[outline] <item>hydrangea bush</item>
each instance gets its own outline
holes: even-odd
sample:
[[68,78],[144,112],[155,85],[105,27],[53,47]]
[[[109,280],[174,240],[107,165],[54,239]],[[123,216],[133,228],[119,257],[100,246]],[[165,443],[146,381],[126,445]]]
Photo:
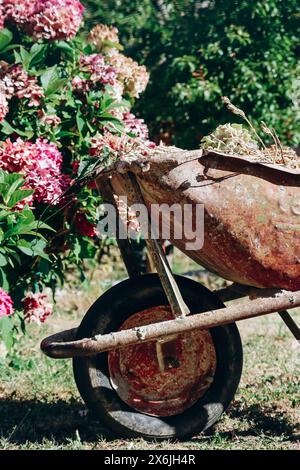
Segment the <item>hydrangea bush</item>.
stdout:
[[153,145],[148,139],[148,130],[143,120],[136,118],[130,111],[135,99],[144,91],[149,78],[146,69],[123,55],[116,28],[98,24],[86,35],[83,26],[84,6],[78,0],[0,0],[0,330],[5,343],[10,344],[13,336],[27,322],[43,323],[51,313],[52,305],[47,291],[62,283],[66,268],[75,264],[81,269],[83,259],[94,258],[101,242],[96,236],[97,208],[102,200],[93,185],[81,189],[80,193],[72,194],[72,185],[98,162],[108,163],[134,149],[145,154]]

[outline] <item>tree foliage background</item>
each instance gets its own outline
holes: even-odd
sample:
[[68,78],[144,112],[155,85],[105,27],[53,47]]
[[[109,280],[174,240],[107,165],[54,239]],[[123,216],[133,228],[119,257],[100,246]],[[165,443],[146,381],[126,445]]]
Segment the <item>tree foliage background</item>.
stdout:
[[242,108],[256,125],[262,120],[275,128],[283,143],[298,146],[300,134],[299,117],[300,73],[299,57],[300,53],[299,32],[300,17],[298,0],[238,0],[196,1],[190,0],[87,0],[88,22],[92,24],[99,22],[116,25],[119,29],[126,53],[146,65],[151,73],[151,81],[143,98],[137,105],[136,110],[141,113],[150,127],[153,138],[187,148],[197,147],[201,138],[222,123],[236,120],[224,107],[220,99],[222,95],[229,96],[233,103]]

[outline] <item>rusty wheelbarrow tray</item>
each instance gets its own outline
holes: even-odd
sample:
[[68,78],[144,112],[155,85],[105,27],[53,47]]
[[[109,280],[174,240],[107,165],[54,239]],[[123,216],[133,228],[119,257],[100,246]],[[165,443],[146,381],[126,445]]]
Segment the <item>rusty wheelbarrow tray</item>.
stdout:
[[[79,391],[86,402],[108,426],[123,435],[161,438],[184,437],[211,426],[230,402],[238,385],[242,365],[240,341],[234,322],[248,318],[278,312],[298,341],[300,340],[300,329],[287,311],[300,306],[300,207],[300,172],[257,163],[238,158],[234,159],[213,153],[176,151],[138,161],[124,161],[98,175],[96,181],[103,198],[116,206],[114,194],[128,197],[129,204],[142,203],[148,207],[149,232],[146,238],[147,247],[164,293],[164,300],[154,277],[140,277],[129,239],[118,239],[118,244],[131,281],[124,281],[114,292],[120,292],[123,297],[119,303],[110,292],[98,300],[87,314],[80,327],[53,335],[43,340],[41,346],[44,353],[53,358],[74,358],[74,374]],[[187,281],[173,275],[159,240],[150,237],[152,204],[182,204],[204,204],[204,248],[185,253],[212,271],[234,282],[230,287],[212,294],[199,284],[186,285]],[[170,240],[183,251],[190,234],[186,234],[180,239],[173,237],[171,232]],[[160,300],[148,300],[147,281],[154,293]],[[170,215],[170,224],[174,226],[180,222]],[[111,330],[115,314],[121,318]],[[221,301],[234,301],[225,308]],[[194,417],[192,410],[197,408],[198,418]],[[240,302],[241,297],[249,297]]]
[[[152,156],[149,160],[150,170],[139,173],[134,163],[133,166],[143,199],[150,210],[161,204],[184,206],[186,203],[192,207],[200,204],[204,204],[204,244],[201,250],[189,250],[186,254],[210,271],[236,283],[259,287],[275,287],[290,290],[300,290],[300,171],[272,165],[255,162],[245,158],[225,156],[217,153],[196,151],[175,151]],[[112,185],[119,192],[130,195],[126,178],[115,175],[112,179]],[[193,235],[185,232],[180,240],[171,232],[172,243],[184,252],[187,239]],[[170,224],[174,229],[182,224],[182,220],[171,213]],[[193,223],[197,214],[193,213]]]

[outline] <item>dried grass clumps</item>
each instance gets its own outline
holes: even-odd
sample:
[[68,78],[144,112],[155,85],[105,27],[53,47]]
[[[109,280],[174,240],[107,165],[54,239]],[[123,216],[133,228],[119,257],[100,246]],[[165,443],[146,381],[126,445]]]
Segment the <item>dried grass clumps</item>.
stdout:
[[203,138],[201,147],[208,150],[212,150],[233,155],[235,154],[249,156],[256,155],[260,152],[258,144],[249,131],[240,124],[232,124],[228,123],[217,127],[215,131]]
[[228,123],[217,127],[212,133],[204,137],[201,143],[201,148],[215,151],[233,156],[245,156],[256,161],[286,166],[286,167],[300,170],[300,159],[294,150],[288,147],[283,147],[274,129],[270,128],[263,122],[261,124],[261,129],[263,133],[269,136],[273,140],[273,144],[267,147],[244,112],[231,103],[228,97],[223,97],[222,100],[228,109],[232,113],[241,117],[248,125],[250,129],[246,129],[242,124],[232,124]]

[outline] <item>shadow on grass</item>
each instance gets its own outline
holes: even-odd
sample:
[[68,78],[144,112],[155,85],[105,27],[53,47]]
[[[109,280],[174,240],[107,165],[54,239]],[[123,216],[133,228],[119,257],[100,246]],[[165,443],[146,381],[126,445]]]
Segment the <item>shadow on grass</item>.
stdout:
[[[241,405],[238,403],[234,403],[227,412],[228,416],[233,419],[240,419],[247,422],[248,427],[244,430],[233,430],[218,433],[218,436],[229,440],[235,438],[243,438],[258,437],[262,436],[271,438],[280,437],[287,441],[296,441],[300,439],[300,434],[295,432],[295,424],[291,423],[287,414],[277,411],[274,414],[274,409],[272,406],[257,404],[253,404],[249,406]],[[208,437],[213,438],[214,432],[214,428],[212,428],[206,433]]]
[[[26,401],[0,400],[0,414],[1,418],[0,429],[0,436],[10,444],[39,443],[46,439],[53,440],[56,444],[63,445],[76,440],[76,431],[78,431],[82,442],[94,442],[101,439],[112,441],[117,438],[105,428],[101,424],[90,412],[87,416],[81,416],[80,412],[85,406],[75,401],[68,402],[60,400],[54,403],[48,403],[31,400]],[[249,426],[247,430],[237,430],[217,433],[219,437],[225,439],[257,437],[261,435],[272,437],[282,437],[288,441],[294,441],[300,437],[293,434],[295,430],[284,413],[274,413],[273,408],[257,404],[242,408],[236,403],[228,412],[228,417],[246,420]],[[213,428],[206,433],[205,440],[213,439],[215,433]],[[201,435],[192,441],[202,440]]]
[[84,405],[74,401],[67,402],[62,400],[59,400],[53,403],[48,403],[31,400],[22,401],[6,400],[0,402],[0,437],[10,443],[23,444],[27,442],[34,443],[40,443],[45,439],[53,440],[57,444],[66,444],[71,441],[76,440],[76,433],[78,430],[81,441],[92,442],[96,440],[103,439],[110,441],[116,438],[106,429],[102,427],[100,422],[95,419],[90,413],[86,416],[81,416],[79,411],[84,411]]

